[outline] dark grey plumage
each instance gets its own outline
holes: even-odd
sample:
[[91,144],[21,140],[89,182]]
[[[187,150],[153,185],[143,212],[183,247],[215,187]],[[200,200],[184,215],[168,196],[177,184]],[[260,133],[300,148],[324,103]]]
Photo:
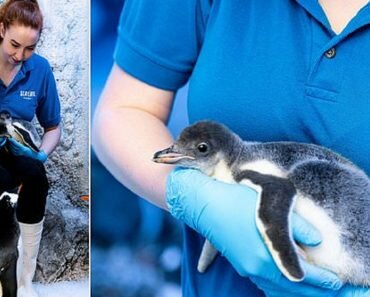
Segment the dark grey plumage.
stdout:
[[36,132],[32,133],[34,129],[31,123],[26,121],[20,120],[13,120],[13,119],[8,111],[0,111],[0,136],[9,138],[13,138],[20,143],[28,147],[34,151],[39,153],[39,149],[36,143],[35,138]]
[[11,197],[7,194],[3,193],[0,198],[0,281],[2,289],[2,296],[7,297],[17,297],[16,265],[18,257],[18,252],[17,247],[19,235],[20,233],[18,223],[16,219],[14,205],[11,201]]
[[[321,232],[323,241],[317,248],[301,247],[307,261],[335,272],[346,282],[370,287],[370,179],[365,173],[348,160],[333,151],[316,145],[290,142],[257,143],[245,142],[223,125],[208,121],[202,121],[184,129],[179,138],[170,148],[154,153],[154,162],[180,165],[198,169],[210,176],[231,183],[245,183],[254,185],[259,194],[257,206],[257,226],[275,262],[283,274],[292,281],[300,281],[305,275],[301,267],[296,244],[289,234],[289,215],[292,209],[311,223]],[[211,257],[205,262],[200,269],[205,270],[212,260],[215,253],[211,251]],[[207,243],[201,254],[207,253],[213,248]]]

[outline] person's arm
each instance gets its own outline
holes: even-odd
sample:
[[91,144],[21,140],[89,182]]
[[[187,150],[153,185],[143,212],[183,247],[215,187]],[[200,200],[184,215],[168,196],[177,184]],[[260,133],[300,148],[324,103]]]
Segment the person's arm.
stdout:
[[60,139],[61,133],[61,129],[59,124],[57,127],[44,133],[40,147],[38,152],[37,152],[22,144],[12,138],[9,139],[9,148],[14,155],[19,156],[24,156],[38,160],[44,163],[47,159],[49,154],[53,151],[58,144]]
[[171,168],[170,166],[159,166],[151,161],[154,152],[172,143],[172,138],[166,126],[166,122],[169,116],[174,94],[170,91],[161,90],[144,83],[126,73],[115,65],[112,70],[95,112],[92,133],[92,143],[96,154],[99,159],[113,175],[116,179],[134,192],[160,207],[166,209],[165,194],[166,177]]
[[54,129],[50,130],[45,133],[42,139],[39,152],[36,152],[12,138],[9,138],[9,148],[14,155],[19,156],[25,156],[34,159],[38,160],[44,163],[47,159],[49,155],[55,148],[58,144],[60,139],[61,131],[60,124]]
[[44,133],[40,147],[40,150],[45,152],[48,156],[49,155],[54,151],[56,147],[59,143],[61,136],[61,128],[60,123],[58,126],[50,130],[48,130]]
[[[228,259],[241,275],[249,276],[251,274],[279,280],[281,276],[267,252],[254,224],[241,224],[246,228],[241,228],[240,222],[254,222],[255,211],[253,202],[256,197],[255,192],[239,185],[230,185],[214,181],[208,177],[202,177],[200,172],[193,174],[191,169],[182,170],[183,174],[168,174],[174,168],[170,166],[161,166],[151,161],[154,152],[169,146],[173,141],[171,136],[165,124],[169,115],[173,99],[173,93],[150,86],[129,75],[114,65],[96,111],[92,133],[92,143],[99,159],[119,181],[140,196],[167,210],[166,198],[172,213],[178,218],[211,240]],[[324,276],[316,271],[310,277],[311,283],[320,287],[329,288],[336,286],[337,278],[329,274]],[[307,234],[309,242],[313,228],[304,223],[305,228],[299,228],[296,232],[293,224],[293,234]],[[218,227],[220,223],[224,232],[220,232]],[[242,203],[231,203],[233,199]],[[222,212],[228,219],[222,219]],[[240,243],[228,245],[228,242]],[[246,234],[245,238],[239,234]],[[238,210],[243,212],[235,214]]]

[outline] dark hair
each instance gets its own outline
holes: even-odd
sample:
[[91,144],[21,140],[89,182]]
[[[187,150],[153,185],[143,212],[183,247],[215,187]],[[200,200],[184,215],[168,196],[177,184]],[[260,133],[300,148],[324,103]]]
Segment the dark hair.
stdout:
[[[0,23],[3,23],[5,29],[8,29],[11,25],[15,23],[38,30],[41,33],[43,26],[43,17],[39,6],[37,0],[6,0],[0,7]],[[2,38],[0,36],[0,42],[2,42]]]

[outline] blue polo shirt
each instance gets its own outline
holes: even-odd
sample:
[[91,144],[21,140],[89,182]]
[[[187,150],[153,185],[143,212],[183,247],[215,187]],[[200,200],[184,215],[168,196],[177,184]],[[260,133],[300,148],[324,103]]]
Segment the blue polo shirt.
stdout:
[[[171,0],[126,0],[119,24],[117,45],[114,56],[117,64],[131,75],[155,87],[175,91],[189,81],[188,111],[190,123],[202,119],[210,119],[223,122],[246,140],[261,141],[295,141],[319,144],[335,150],[351,160],[370,174],[370,5],[365,5],[340,34],[334,34],[323,10],[316,0],[243,1],[233,0],[189,0],[185,1]],[[264,296],[245,278],[241,278],[223,257],[219,257],[205,275],[197,273],[196,266],[203,240],[197,233],[185,227],[183,278],[184,296]]]
[[13,118],[31,121],[36,114],[39,123],[43,128],[48,129],[57,126],[60,122],[60,103],[56,87],[55,80],[48,61],[44,58],[34,53],[30,58],[23,63],[20,70],[10,84],[6,87],[0,79],[0,110],[5,110],[9,111]]

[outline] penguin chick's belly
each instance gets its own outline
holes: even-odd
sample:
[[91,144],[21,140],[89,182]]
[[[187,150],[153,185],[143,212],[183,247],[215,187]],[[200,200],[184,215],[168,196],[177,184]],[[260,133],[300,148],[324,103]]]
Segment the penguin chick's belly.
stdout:
[[306,261],[315,265],[326,269],[335,272],[343,281],[359,285],[369,285],[369,278],[367,281],[364,272],[364,268],[363,264],[358,262],[343,245],[341,241],[341,237],[344,231],[338,224],[331,219],[324,209],[317,205],[310,199],[298,193],[294,207],[294,211],[315,227],[321,234],[322,241],[317,247],[302,247],[305,253]]
[[[336,273],[343,281],[359,285],[370,286],[370,276],[366,274],[364,264],[359,261],[351,254],[349,249],[342,244],[341,237],[344,233],[344,229],[333,220],[330,217],[323,208],[315,204],[313,200],[306,197],[298,191],[293,208],[294,211],[304,218],[316,228],[321,233],[322,241],[317,247],[303,247],[307,261],[317,266],[327,269]],[[287,173],[271,162],[266,160],[255,160],[257,161],[245,163],[241,167],[242,170],[253,170],[263,174],[268,174],[283,178],[287,177]],[[254,186],[247,181],[241,182],[259,191]]]
[[[315,204],[312,199],[306,197],[302,194],[298,192],[293,207],[294,211],[314,226],[320,233],[323,241],[316,247],[302,247],[305,253],[306,261],[323,268],[335,272],[343,281],[359,285],[370,286],[370,282],[369,275],[366,275],[364,265],[355,259],[350,252],[341,242],[341,237],[344,231],[337,223],[333,221],[323,208]],[[287,173],[272,162],[265,160],[256,160],[252,162],[246,162],[240,166],[240,170],[252,170],[264,174],[268,174],[279,177],[286,178]],[[229,183],[236,183],[230,170],[224,161],[220,161],[215,168],[214,172],[210,175],[214,178],[221,181]],[[246,179],[240,183],[245,184],[259,192],[260,188]],[[204,254],[201,258],[205,258]]]

